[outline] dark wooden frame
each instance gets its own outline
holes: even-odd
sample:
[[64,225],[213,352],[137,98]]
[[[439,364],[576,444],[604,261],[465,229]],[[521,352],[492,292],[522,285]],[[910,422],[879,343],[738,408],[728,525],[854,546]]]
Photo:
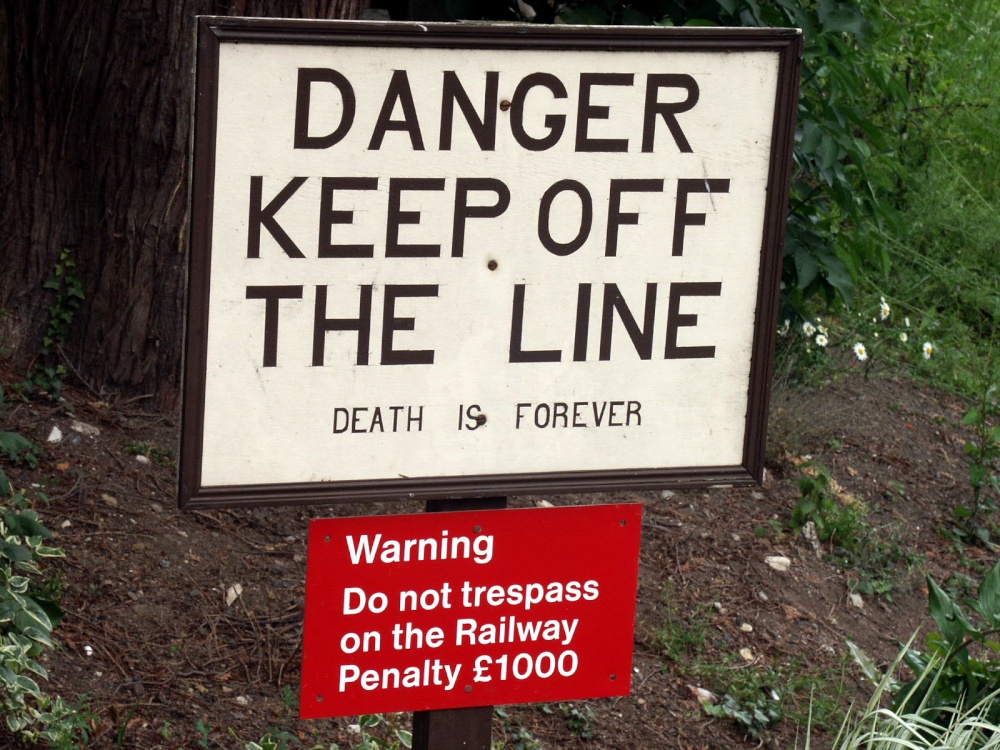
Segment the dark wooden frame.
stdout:
[[[407,498],[431,499],[491,497],[532,493],[557,493],[690,488],[720,485],[754,486],[762,480],[767,417],[797,103],[802,46],[802,33],[794,29],[619,27],[393,23],[202,17],[198,21],[196,94],[185,358],[185,372],[179,496],[181,508],[380,501]],[[780,56],[768,179],[742,463],[735,466],[558,472],[404,479],[392,479],[202,487],[201,482],[202,431],[205,403],[210,258],[212,235],[219,48],[222,43],[238,41],[308,45],[435,47],[479,49],[503,49],[719,51],[772,51]]]

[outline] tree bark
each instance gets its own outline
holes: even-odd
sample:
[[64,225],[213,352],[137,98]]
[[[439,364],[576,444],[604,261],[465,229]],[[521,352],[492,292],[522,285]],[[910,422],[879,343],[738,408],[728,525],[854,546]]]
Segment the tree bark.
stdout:
[[180,394],[185,254],[187,250],[189,141],[193,98],[194,18],[200,14],[336,18],[358,18],[367,0],[135,0],[67,2],[63,0],[4,0],[0,8],[0,41],[5,59],[0,69],[0,345],[15,374],[28,373],[40,350],[55,292],[43,288],[64,248],[71,248],[86,299],[68,329],[60,354],[92,390],[108,397],[152,396],[147,403],[158,408],[173,409]]

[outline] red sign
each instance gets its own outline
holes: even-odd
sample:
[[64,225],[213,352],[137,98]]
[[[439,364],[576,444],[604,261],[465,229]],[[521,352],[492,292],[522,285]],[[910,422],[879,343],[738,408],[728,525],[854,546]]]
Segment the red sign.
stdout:
[[368,713],[425,710],[628,695],[630,688],[642,505],[631,504],[539,509],[500,510],[315,520],[311,523],[306,589],[301,717],[316,718]]

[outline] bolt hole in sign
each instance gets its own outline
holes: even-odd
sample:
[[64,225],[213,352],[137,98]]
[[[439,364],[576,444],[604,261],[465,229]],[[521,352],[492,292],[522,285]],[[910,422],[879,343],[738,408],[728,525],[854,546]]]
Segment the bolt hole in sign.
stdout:
[[309,532],[301,703],[301,717],[306,718],[622,696],[630,692],[642,509],[638,503],[573,507],[501,510],[313,520]]

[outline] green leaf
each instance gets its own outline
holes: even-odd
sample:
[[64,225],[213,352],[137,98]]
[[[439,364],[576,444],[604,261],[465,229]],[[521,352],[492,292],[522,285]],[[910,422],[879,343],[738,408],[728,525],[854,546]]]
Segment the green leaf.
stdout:
[[977,408],[973,408],[966,412],[962,420],[962,425],[970,425],[976,423],[980,420],[980,412]]
[[852,641],[848,639],[847,644],[848,650],[853,658],[860,668],[865,676],[875,684],[879,684],[883,679],[883,675],[873,660],[859,647]]
[[865,19],[859,9],[841,8],[824,13],[821,4],[820,19],[823,32],[844,32],[860,36],[864,33],[866,26]]
[[10,461],[17,462],[23,459],[25,454],[29,454],[37,450],[36,446],[17,432],[0,431],[0,451],[4,452]]
[[32,554],[30,550],[20,545],[16,544],[0,539],[0,555],[15,563],[32,561]]
[[959,608],[931,577],[927,576],[929,592],[929,612],[937,624],[939,631],[950,649],[962,643],[967,632],[975,632],[974,628],[966,621]]
[[18,630],[23,632],[28,629],[37,628],[49,633],[52,631],[52,624],[50,619],[37,602],[30,598],[25,598],[23,607],[20,612],[16,613],[14,619],[15,626]]
[[47,539],[51,539],[53,535],[51,531],[38,521],[37,514],[31,510],[25,510],[17,513],[7,512],[3,513],[3,521],[11,532],[16,535],[24,537],[41,537]]
[[37,683],[32,679],[23,675],[19,675],[15,681],[15,689],[18,689],[31,695],[37,699],[41,699],[41,692]]

